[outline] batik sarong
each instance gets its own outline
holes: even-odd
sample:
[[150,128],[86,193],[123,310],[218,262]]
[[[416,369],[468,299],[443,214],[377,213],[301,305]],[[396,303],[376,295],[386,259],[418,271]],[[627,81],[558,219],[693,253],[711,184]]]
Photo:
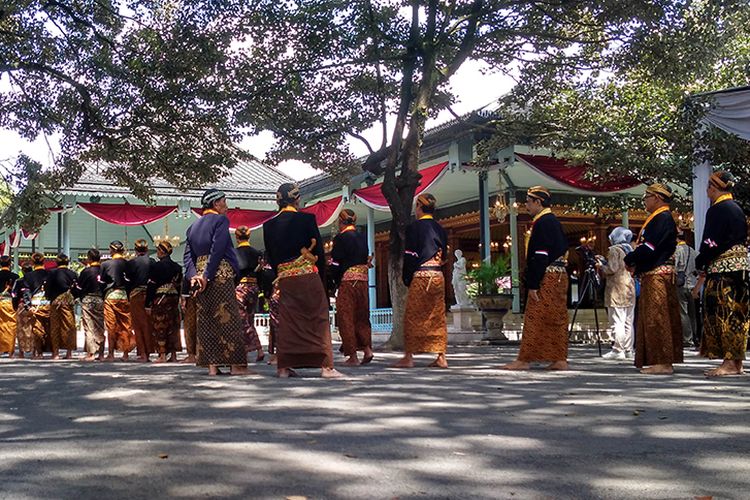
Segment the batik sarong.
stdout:
[[750,266],[745,245],[738,245],[721,254],[709,267],[703,296],[704,306],[703,336],[700,353],[709,359],[744,360],[750,325]]
[[99,295],[87,295],[81,300],[82,320],[82,325],[85,337],[85,349],[87,354],[92,355],[101,354],[104,348],[105,338],[104,309],[104,300]]
[[60,349],[73,350],[77,349],[76,342],[77,335],[74,308],[74,299],[70,292],[65,292],[53,300],[50,306],[50,341],[54,353]]
[[277,339],[277,335],[279,320],[279,312],[280,296],[277,282],[273,284],[271,296],[268,298],[269,320],[269,332],[268,349],[271,354],[276,354]]
[[152,323],[154,338],[160,355],[167,353],[175,353],[182,350],[180,335],[179,296],[176,290],[172,286],[172,291],[168,291],[164,293],[157,292],[151,307]]
[[367,278],[367,266],[360,266],[364,268],[364,273],[346,272],[339,287],[336,299],[336,321],[342,341],[344,353],[347,357],[356,356],[356,352],[371,347],[371,329],[369,303],[369,288]]
[[44,292],[38,292],[32,297],[30,310],[33,318],[33,333],[36,339],[35,345],[37,346],[39,352],[51,350],[50,337],[49,333],[50,327],[50,307],[49,302],[44,296]]
[[445,280],[438,261],[431,261],[415,272],[408,290],[404,316],[404,340],[406,353],[445,353],[447,349],[447,333],[445,299]]
[[545,273],[538,291],[538,301],[528,296],[525,306],[521,343],[517,359],[523,362],[554,362],[567,360],[568,350],[568,320],[567,299],[568,277],[564,267],[558,266],[550,266]]
[[262,346],[257,332],[255,326],[255,313],[257,305],[259,290],[256,279],[246,279],[237,285],[235,292],[239,310],[243,323],[244,340],[247,352],[262,350]]
[[636,341],[635,366],[639,368],[651,365],[681,363],[683,359],[683,342],[681,321],[679,305],[675,283],[675,274],[672,266],[662,266],[641,276],[641,285],[636,324]]
[[128,354],[135,346],[135,336],[131,327],[131,319],[129,302],[126,294],[124,290],[112,290],[108,292],[104,302],[104,318],[108,336],[109,352],[113,354],[116,349]]
[[197,316],[197,308],[196,299],[191,296],[186,298],[185,296],[183,314],[183,322],[185,341],[187,354],[194,356],[196,355],[197,334]]
[[37,352],[41,349],[41,344],[34,334],[34,329],[35,319],[32,311],[22,303],[18,308],[16,312],[16,334],[18,341],[19,350],[33,353]]
[[293,262],[284,264],[278,266],[277,283],[280,296],[276,344],[277,350],[278,369],[312,367],[333,368],[333,358],[328,309],[329,302],[324,286],[316,268],[302,257]]
[[[222,260],[217,271],[215,278],[209,281],[204,291],[197,295],[197,366],[220,365],[238,365],[247,366],[247,355],[243,338],[243,327],[235,295],[234,276],[234,271],[231,265],[226,261]],[[208,256],[200,256],[197,261],[197,272],[202,275],[208,262]]]
[[129,301],[131,324],[135,337],[137,352],[138,356],[147,356],[156,351],[154,337],[152,332],[153,326],[151,320],[145,309],[146,293],[147,290],[145,286],[135,288],[130,292]]
[[8,292],[0,294],[0,352],[7,352],[11,353],[15,350],[16,330],[16,315],[13,307],[12,298]]

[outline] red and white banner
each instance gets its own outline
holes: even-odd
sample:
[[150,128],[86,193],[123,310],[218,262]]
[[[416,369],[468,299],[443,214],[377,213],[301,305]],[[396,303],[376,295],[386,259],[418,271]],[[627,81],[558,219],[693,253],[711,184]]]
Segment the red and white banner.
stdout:
[[531,155],[516,153],[516,156],[533,169],[553,180],[577,189],[593,192],[614,192],[634,187],[642,183],[638,180],[629,176],[624,176],[613,179],[599,179],[587,177],[585,173],[593,167],[586,165],[572,165],[568,160],[539,155]]
[[[388,203],[382,192],[382,183],[356,190],[352,193],[367,206],[380,211],[390,211]],[[419,171],[422,177],[415,193],[415,198],[420,194],[430,189],[442,176],[447,171],[448,161],[425,168]]]
[[178,208],[175,206],[149,206],[126,204],[79,203],[78,206],[88,214],[102,221],[114,224],[128,226],[134,226],[143,225],[163,219],[173,213]]

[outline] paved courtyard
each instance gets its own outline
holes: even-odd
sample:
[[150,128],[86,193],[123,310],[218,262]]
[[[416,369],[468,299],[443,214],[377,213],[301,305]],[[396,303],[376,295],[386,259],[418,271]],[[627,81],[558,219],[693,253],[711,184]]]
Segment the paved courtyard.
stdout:
[[674,377],[640,377],[628,363],[600,360],[594,348],[571,348],[572,372],[505,373],[494,367],[515,357],[516,347],[460,347],[449,353],[450,370],[386,368],[398,355],[380,352],[370,366],[344,369],[348,379],[331,381],[315,378],[316,371],[303,371],[307,378],[277,380],[270,365],[255,366],[260,376],[208,378],[196,367],[179,365],[97,364],[0,360],[0,498],[360,498],[690,498],[698,496],[750,498],[750,385],[746,376],[710,381],[701,375],[708,363],[691,353]]

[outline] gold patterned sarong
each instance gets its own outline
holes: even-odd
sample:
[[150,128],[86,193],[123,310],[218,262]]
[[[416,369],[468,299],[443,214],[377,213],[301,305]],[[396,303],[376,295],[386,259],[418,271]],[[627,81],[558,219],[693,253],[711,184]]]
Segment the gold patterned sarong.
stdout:
[[155,342],[153,332],[153,326],[151,318],[146,312],[146,302],[147,288],[144,286],[134,288],[129,295],[129,301],[131,324],[134,333],[137,352],[138,356],[145,357],[156,351]]
[[107,294],[104,303],[104,319],[108,334],[109,352],[113,353],[118,350],[128,354],[135,346],[135,336],[132,330],[131,323],[130,307],[125,290],[110,290]]
[[567,360],[568,348],[568,320],[567,299],[568,277],[564,267],[560,266],[549,266],[543,278],[538,291],[538,301],[529,297],[526,301],[521,342],[520,348],[517,359],[523,362],[554,362]]
[[85,338],[85,349],[88,354],[92,355],[101,354],[104,348],[105,338],[104,311],[104,300],[99,295],[87,295],[81,301],[81,307],[82,315],[81,320]]
[[[235,274],[233,268],[226,260],[221,260],[215,278],[209,281],[204,291],[197,295],[197,366],[220,365],[238,365],[247,366],[247,357],[242,335],[242,322],[235,296],[234,278]],[[197,260],[197,273],[202,274],[208,264],[208,256],[200,256]]]
[[16,315],[13,307],[12,298],[8,292],[0,294],[0,352],[7,352],[11,353],[15,350],[16,328]]
[[53,352],[57,352],[60,349],[65,349],[69,351],[76,349],[76,338],[77,334],[74,307],[74,298],[70,292],[65,292],[53,300],[50,306],[50,339]]
[[404,330],[405,352],[414,354],[421,353],[445,353],[447,349],[447,332],[445,298],[445,283],[444,276],[440,268],[440,258],[436,257],[430,261],[426,262],[415,272],[408,290],[404,319]]

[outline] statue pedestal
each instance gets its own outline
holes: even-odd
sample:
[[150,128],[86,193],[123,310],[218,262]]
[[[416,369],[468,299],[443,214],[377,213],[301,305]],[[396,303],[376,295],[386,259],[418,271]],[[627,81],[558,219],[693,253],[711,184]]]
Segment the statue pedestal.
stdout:
[[481,328],[481,313],[472,307],[453,305],[450,310],[450,318],[453,321],[447,324],[448,336],[448,343],[452,345],[470,344],[479,343],[483,340],[483,332]]

